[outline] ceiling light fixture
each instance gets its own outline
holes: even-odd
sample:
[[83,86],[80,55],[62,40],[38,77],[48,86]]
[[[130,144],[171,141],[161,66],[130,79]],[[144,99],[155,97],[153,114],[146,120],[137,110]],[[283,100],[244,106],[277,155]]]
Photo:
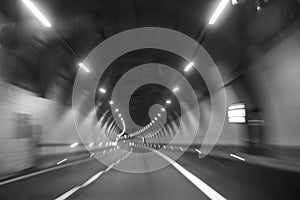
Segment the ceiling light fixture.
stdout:
[[186,72],[190,70],[194,64],[195,63],[191,62],[185,67],[184,71]]
[[226,6],[229,1],[230,0],[221,0],[221,1],[218,6],[214,13],[213,14],[209,22],[209,25],[213,25],[219,17],[222,12]]
[[88,67],[82,63],[80,63],[78,64],[81,69],[82,69],[87,73],[91,72],[90,71]]
[[174,87],[172,91],[175,92],[179,91],[179,87],[175,87],[175,89]]
[[37,18],[37,19],[41,21],[43,25],[47,27],[51,27],[52,26],[48,20],[46,18],[34,4],[29,0],[22,0],[22,1],[26,6]]
[[99,91],[102,93],[106,93],[106,90],[104,88],[100,88]]

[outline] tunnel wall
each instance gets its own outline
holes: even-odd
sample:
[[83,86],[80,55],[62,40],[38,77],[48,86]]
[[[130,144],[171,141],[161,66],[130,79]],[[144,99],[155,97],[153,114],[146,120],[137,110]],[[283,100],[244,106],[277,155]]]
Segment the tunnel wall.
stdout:
[[300,125],[299,121],[300,117],[300,109],[299,105],[300,99],[300,95],[299,91],[300,81],[299,77],[300,71],[300,28],[300,21],[297,20],[281,32],[269,42],[268,49],[254,65],[249,72],[254,75],[258,74],[261,78],[257,80],[258,89],[262,92],[262,97],[266,97],[262,101],[265,108],[267,124],[266,130],[268,134],[268,143],[274,145],[297,147],[300,147],[300,133],[299,135]]
[[0,109],[1,113],[0,118],[0,153],[0,174],[2,174],[21,170],[30,167],[34,165],[34,140],[30,137],[30,133],[33,133],[34,128],[29,126],[31,120],[29,115],[19,115],[21,114],[28,113],[24,110],[30,110],[33,108],[27,104],[23,97],[26,96],[33,96],[31,93],[8,84],[0,80]]
[[[93,134],[102,134],[101,130],[95,128],[95,123],[90,116],[86,117],[82,116],[78,127],[83,133],[80,140],[77,133],[70,106],[65,106],[53,100],[46,99],[37,97],[32,93],[0,80],[0,109],[1,113],[0,118],[0,169],[0,175],[2,174],[14,172],[34,166],[38,155],[47,155],[73,153],[86,150],[82,145],[75,148],[70,148],[70,144],[77,142],[89,143],[92,142]],[[104,136],[98,139],[104,141]]]
[[[300,80],[299,76],[300,72],[300,22],[298,19],[284,29],[269,41],[260,52],[256,52],[253,63],[245,72],[244,76],[251,77],[250,81],[246,84],[250,84],[259,99],[256,106],[261,107],[264,113],[265,125],[263,129],[266,139],[266,145],[273,145],[280,146],[284,148],[291,147],[299,148],[300,144],[300,125],[299,121],[300,117],[300,109],[299,105],[300,99],[300,91],[299,93]],[[245,135],[248,133],[245,125],[229,124],[227,118],[222,133],[218,141],[217,145],[240,145],[244,144]],[[251,97],[253,91],[243,91],[244,87],[233,87],[241,82],[234,82],[226,86],[227,100],[227,105],[242,101],[247,103],[247,99]],[[200,125],[201,131],[194,140],[194,144],[201,144],[203,140],[205,131],[210,115],[207,99],[200,102],[201,116]],[[173,143],[186,143],[185,137],[191,136],[183,134],[178,140]],[[189,126],[196,126],[196,121]],[[163,137],[158,140],[164,141]],[[214,116],[218,120],[218,115]]]
[[[62,105],[52,100],[40,98],[25,90],[1,81],[1,118],[1,139],[8,138],[28,138],[37,137],[40,143],[72,143],[78,141],[76,130],[72,116],[71,108]],[[36,125],[40,125],[41,127],[40,132],[33,135],[29,129]],[[28,129],[26,134],[23,130],[18,130],[20,125],[25,123],[25,127],[20,127],[20,129]],[[25,120],[18,120],[18,115],[24,115]],[[30,126],[32,127],[27,127],[26,125]]]

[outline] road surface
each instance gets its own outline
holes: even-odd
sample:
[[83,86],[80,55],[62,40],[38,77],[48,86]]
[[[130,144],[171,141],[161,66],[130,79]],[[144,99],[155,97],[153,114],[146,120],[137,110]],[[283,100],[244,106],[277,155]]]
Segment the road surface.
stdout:
[[[161,155],[156,153],[154,157],[145,157],[145,152],[153,150],[136,147],[131,147],[127,152],[116,148],[111,151],[106,150],[106,152],[101,151],[96,153],[92,158],[66,165],[61,165],[56,168],[33,175],[21,178],[10,182],[0,183],[0,200],[13,199],[56,199],[60,200],[65,199],[99,199],[103,200],[126,199],[130,200],[141,199],[145,200],[156,199],[196,199],[234,199],[238,200],[245,199],[270,199],[274,200],[279,199],[300,199],[300,177],[298,173],[285,171],[254,165],[238,159],[232,160],[222,158],[208,157],[200,159],[197,153],[186,152],[175,162],[171,161],[180,152],[175,150],[163,150]],[[120,169],[129,169],[133,171],[148,170],[148,173],[130,173],[117,170]],[[157,163],[161,164],[164,163],[169,165],[159,170],[150,171]],[[95,158],[100,158],[104,160],[107,165],[102,164]],[[167,157],[170,160],[166,160],[163,156]]]

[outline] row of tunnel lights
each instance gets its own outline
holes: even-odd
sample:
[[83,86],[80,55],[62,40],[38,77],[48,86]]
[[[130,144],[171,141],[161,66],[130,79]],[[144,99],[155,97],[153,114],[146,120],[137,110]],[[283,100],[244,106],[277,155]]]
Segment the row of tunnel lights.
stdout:
[[[154,123],[157,119],[157,117],[154,117],[154,121],[153,119],[149,124],[138,131],[136,132],[139,133],[140,133],[145,130],[149,128],[150,128],[151,125],[154,124]],[[123,125],[123,130],[121,134],[118,134],[121,136],[125,132],[125,128],[126,126],[123,118],[121,113],[119,113],[118,116],[118,118],[119,116]],[[99,91],[104,94],[106,93],[106,90],[102,87],[98,89],[100,90]],[[175,87],[171,90],[174,92],[178,92],[180,89],[179,87]],[[164,102],[167,104],[171,104],[173,102],[169,99],[168,99]],[[110,105],[113,105],[115,101],[111,100],[109,102]],[[114,112],[115,111],[117,113],[119,112],[119,108],[115,108]],[[161,107],[161,111],[164,112],[167,110],[163,107],[162,109]],[[159,117],[161,117],[161,114],[159,113],[156,115]]]
[[[52,27],[51,23],[49,21],[42,13],[33,3],[31,0],[21,0],[24,4],[33,14],[42,24],[48,28]],[[215,23],[223,11],[230,0],[221,0],[213,14],[210,19],[208,24],[211,25],[215,24]],[[87,74],[88,72],[89,74],[90,70],[84,63],[80,62],[78,64],[80,68],[84,70]],[[194,64],[195,63],[191,62],[185,67],[184,71],[186,72],[190,70]],[[239,4],[239,0],[231,0],[232,5],[235,5]],[[106,90],[104,88],[100,88],[99,91],[103,93],[106,93]],[[257,10],[261,10],[261,8],[258,4],[257,9]],[[266,2],[268,2],[268,0],[263,0]],[[169,102],[167,99],[167,103]]]
[[[139,130],[135,132],[135,134],[139,134],[147,130],[153,125],[154,125],[155,121],[156,121],[159,119],[157,118],[158,117],[159,117],[163,116],[159,113],[157,113],[157,116],[157,117],[156,117],[156,116],[145,126]],[[179,91],[179,87],[174,87],[172,91],[175,92]],[[167,99],[166,102],[166,104],[170,104],[173,102],[169,99]],[[162,112],[166,112],[166,110],[163,106],[161,109]],[[111,101],[112,103],[110,104],[113,104],[113,102]]]
[[[145,131],[151,127],[158,119],[157,117],[152,118],[155,120],[151,120],[150,123],[145,126],[139,130],[134,133],[139,134]],[[175,87],[171,90],[174,92],[178,92],[180,89],[179,87]],[[171,104],[173,102],[169,99],[168,99],[164,102],[167,104]],[[161,109],[162,112],[166,112],[166,110],[163,106]],[[110,101],[109,104],[113,105],[114,102],[112,101]],[[159,113],[156,115],[159,117],[163,116]],[[191,67],[193,65],[192,63]],[[191,66],[187,67],[190,68],[190,67]]]
[[[45,16],[43,15],[39,9],[35,6],[31,0],[21,0],[25,5],[40,21],[43,25],[49,28],[52,27],[52,26]],[[81,69],[87,73],[91,72],[91,71],[84,63],[80,62],[78,64]],[[193,61],[186,66],[184,70],[185,72],[189,71],[194,64]],[[104,88],[100,88],[99,91],[103,93],[106,93],[106,90]],[[225,0],[227,1],[229,0]],[[211,22],[210,23],[211,25]]]
[[[157,117],[154,117],[152,121],[151,119],[151,122],[136,132],[138,134],[139,134],[147,130],[153,125],[154,125],[155,121],[159,120],[158,119]],[[165,108],[161,108],[161,111],[164,112],[167,110]],[[159,113],[156,115],[159,117],[163,116]]]
[[[33,14],[42,24],[48,28],[52,27],[51,23],[49,21],[42,13],[33,3],[31,0],[21,0],[25,5]],[[213,14],[210,19],[208,24],[211,25],[215,24],[215,23],[220,16],[223,11],[229,2],[230,0],[221,0]],[[240,3],[239,0],[231,0],[231,3],[232,5],[236,5]],[[257,10],[261,10],[261,8],[259,4],[256,7]],[[267,3],[270,0],[262,0]],[[87,71],[89,71],[89,69],[83,66],[86,70]],[[78,64],[81,65],[83,64]]]
[[[21,0],[24,4],[32,13],[42,24],[48,28],[51,28],[52,26],[48,19],[43,15],[41,11],[37,8],[31,0]],[[209,21],[208,25],[213,25],[217,20],[226,6],[230,0],[221,0],[213,14]],[[77,65],[86,72],[89,73],[90,71],[90,69],[83,63],[81,62]],[[190,70],[194,64],[195,63],[191,62],[185,67],[184,71],[186,72]],[[101,90],[101,92],[105,93],[106,91],[103,87]],[[233,0],[232,3],[233,4],[234,4]]]
[[[33,3],[31,0],[21,0],[25,5],[34,15],[42,24],[48,28],[52,27],[51,23],[49,21],[42,13]],[[210,19],[208,24],[211,25],[212,25],[215,23],[230,0],[221,0],[213,14]],[[233,5],[238,4],[238,0],[232,0],[232,3]]]

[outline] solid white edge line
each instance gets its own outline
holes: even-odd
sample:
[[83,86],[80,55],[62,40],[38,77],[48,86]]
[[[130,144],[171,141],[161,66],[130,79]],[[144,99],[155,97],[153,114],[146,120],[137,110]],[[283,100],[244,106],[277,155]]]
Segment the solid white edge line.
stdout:
[[226,198],[221,195],[208,185],[196,176],[177,163],[173,160],[167,156],[158,151],[153,151],[156,153],[166,160],[167,161],[183,175],[200,190],[207,196],[211,199],[214,200],[226,200]]
[[11,183],[17,181],[34,176],[49,172],[59,169],[67,167],[74,165],[80,164],[84,162],[86,162],[92,160],[91,158],[86,158],[81,160],[68,163],[67,163],[63,165],[57,165],[57,166],[46,169],[40,171],[34,172],[30,174],[25,175],[11,179],[1,182],[0,181],[0,186]]
[[65,193],[61,196],[55,199],[55,200],[66,199],[78,190],[81,188],[78,186],[74,188]]
[[[80,189],[85,187],[89,185],[95,181],[103,174],[107,172],[111,169],[118,163],[120,162],[120,160],[119,158],[118,160],[110,165],[104,170],[101,171],[94,175],[86,181],[81,185],[73,188],[62,195],[54,199],[57,200],[64,200],[71,196],[73,194]],[[131,149],[132,150],[129,152],[124,156],[120,159],[125,159],[126,158],[131,154],[133,150]]]

